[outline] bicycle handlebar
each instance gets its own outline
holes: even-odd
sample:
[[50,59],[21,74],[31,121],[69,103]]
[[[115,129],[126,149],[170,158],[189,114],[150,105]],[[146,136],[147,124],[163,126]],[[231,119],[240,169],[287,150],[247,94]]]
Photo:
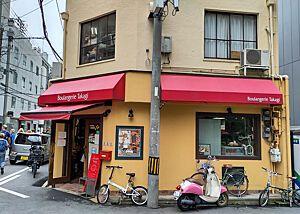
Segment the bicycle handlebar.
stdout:
[[122,169],[124,167],[118,166],[106,166],[106,168],[117,168]]
[[266,172],[270,173],[276,176],[279,175],[283,175],[283,174],[269,170],[266,168],[262,167],[262,169]]

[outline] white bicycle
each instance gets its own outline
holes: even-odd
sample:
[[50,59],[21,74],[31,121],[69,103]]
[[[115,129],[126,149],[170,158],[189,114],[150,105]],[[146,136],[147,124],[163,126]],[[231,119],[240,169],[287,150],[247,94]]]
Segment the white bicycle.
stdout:
[[123,199],[127,198],[131,198],[131,201],[135,204],[139,206],[146,204],[148,197],[148,193],[146,188],[142,186],[134,186],[134,181],[133,183],[132,179],[135,175],[135,173],[127,173],[125,174],[129,176],[128,182],[126,188],[124,188],[115,183],[111,181],[113,173],[115,168],[116,168],[120,169],[124,167],[116,166],[106,166],[106,168],[112,168],[111,174],[108,180],[107,184],[101,185],[97,192],[97,199],[98,203],[103,204],[104,204],[108,201],[110,193],[109,187],[110,185],[115,187],[120,190],[121,196]]

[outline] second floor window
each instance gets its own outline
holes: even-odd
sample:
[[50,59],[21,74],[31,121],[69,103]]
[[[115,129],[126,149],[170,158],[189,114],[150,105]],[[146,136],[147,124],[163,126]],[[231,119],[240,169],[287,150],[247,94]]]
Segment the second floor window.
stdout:
[[28,101],[28,111],[30,111],[31,107],[31,102]]
[[36,75],[39,75],[39,68],[40,67],[36,66]]
[[33,72],[33,70],[34,64],[33,66],[33,61],[30,61],[30,71]]
[[16,97],[12,97],[11,108],[15,108],[16,104]]
[[35,93],[38,94],[38,87],[39,86],[35,85]]
[[24,110],[24,99],[21,99],[21,109]]
[[116,17],[115,13],[114,13],[83,24],[81,26],[81,37],[80,64],[82,64],[114,58],[115,56],[115,27]]
[[14,52],[14,57],[17,61],[19,58],[19,48],[15,47]]
[[204,52],[205,58],[233,59],[239,59],[240,55],[240,51],[246,48],[257,48],[257,19],[256,15],[251,15],[233,14],[225,13],[205,12],[204,41]]
[[29,88],[31,92],[32,90],[32,82],[30,80],[29,84]]
[[18,74],[15,70],[13,73],[13,83],[16,84],[17,84]]
[[25,77],[22,77],[22,88],[25,88],[25,81],[26,83]]
[[26,66],[27,62],[27,56],[25,55],[23,55],[23,65]]

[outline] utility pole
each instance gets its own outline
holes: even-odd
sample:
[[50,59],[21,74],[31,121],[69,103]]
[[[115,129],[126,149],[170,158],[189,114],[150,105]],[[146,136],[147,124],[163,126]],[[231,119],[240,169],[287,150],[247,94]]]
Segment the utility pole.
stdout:
[[14,33],[10,28],[8,32],[7,31],[8,42],[7,53],[7,57],[5,73],[6,74],[5,85],[4,103],[3,114],[3,124],[7,124],[8,120],[7,110],[8,92],[9,79],[10,67],[10,55],[12,44]]
[[0,0],[0,61],[3,61],[1,60],[2,58],[2,45],[3,33],[4,29],[2,25],[2,14],[3,4],[3,0]]
[[162,27],[162,23],[163,11],[165,7],[170,2],[173,4],[175,12],[179,11],[178,6],[178,0],[155,0],[153,5],[154,13],[154,19],[153,42],[152,67],[151,97],[150,118],[149,147],[148,172],[148,197],[147,206],[150,208],[158,208],[159,186],[159,154],[160,132],[160,104],[161,64],[161,45]]

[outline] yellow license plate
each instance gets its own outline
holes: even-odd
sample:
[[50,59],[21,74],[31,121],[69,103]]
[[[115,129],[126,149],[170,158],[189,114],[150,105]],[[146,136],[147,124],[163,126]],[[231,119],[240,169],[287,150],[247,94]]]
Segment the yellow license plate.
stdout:
[[28,156],[22,156],[21,155],[20,160],[28,160]]

